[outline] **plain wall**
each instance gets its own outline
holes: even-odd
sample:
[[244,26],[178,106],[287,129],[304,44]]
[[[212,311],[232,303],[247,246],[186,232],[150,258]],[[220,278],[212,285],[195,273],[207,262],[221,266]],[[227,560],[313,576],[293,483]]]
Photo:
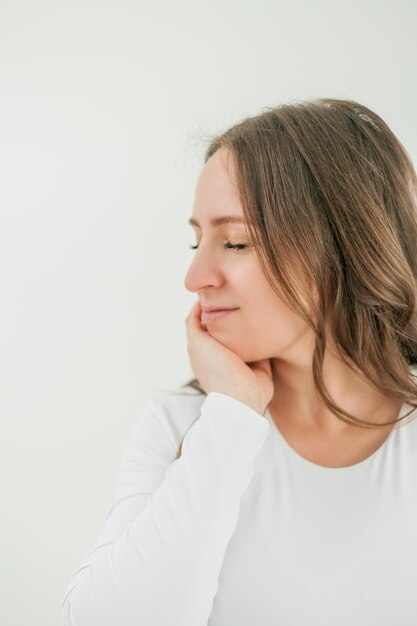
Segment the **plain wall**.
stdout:
[[298,0],[286,3],[268,0],[151,2],[80,0],[70,2],[2,0],[0,7],[0,264],[1,290],[0,357],[1,595],[0,622],[9,626],[52,626],[60,623],[60,606],[69,577],[98,535],[114,493],[120,457],[130,431],[149,396],[156,388],[175,388],[194,376],[188,361],[184,320],[197,297],[185,290],[183,280],[193,252],[187,247],[195,242],[187,220],[192,211],[194,190],[203,157],[204,137],[221,130],[245,116],[280,103],[317,97],[352,98],[375,110],[390,126],[416,162],[417,148],[416,1]]

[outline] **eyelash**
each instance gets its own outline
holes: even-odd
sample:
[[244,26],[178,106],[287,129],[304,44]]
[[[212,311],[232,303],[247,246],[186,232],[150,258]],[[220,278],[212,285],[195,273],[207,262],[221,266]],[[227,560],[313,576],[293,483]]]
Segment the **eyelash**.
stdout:
[[[241,250],[247,247],[247,244],[232,244],[229,242],[227,242],[224,246],[225,248],[230,249]],[[197,245],[193,246],[190,246],[189,245],[190,249],[194,250],[198,249],[199,246]]]

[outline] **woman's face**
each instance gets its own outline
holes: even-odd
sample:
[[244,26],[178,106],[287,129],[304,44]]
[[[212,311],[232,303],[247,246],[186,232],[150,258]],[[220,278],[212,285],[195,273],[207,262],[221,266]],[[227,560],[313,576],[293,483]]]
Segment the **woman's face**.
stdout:
[[[186,289],[197,294],[202,307],[230,308],[239,307],[235,311],[218,320],[206,322],[207,331],[217,340],[237,354],[247,363],[273,357],[280,359],[311,362],[311,351],[313,347],[312,333],[305,321],[289,309],[272,289],[263,272],[254,249],[249,244],[245,223],[225,223],[218,225],[211,224],[213,219],[229,215],[244,219],[236,188],[233,183],[233,159],[228,160],[228,172],[226,168],[227,151],[222,147],[205,164],[197,181],[192,218],[200,226],[193,226],[195,237],[191,243],[198,246],[184,280]],[[226,243],[248,245],[243,250],[225,247]]]

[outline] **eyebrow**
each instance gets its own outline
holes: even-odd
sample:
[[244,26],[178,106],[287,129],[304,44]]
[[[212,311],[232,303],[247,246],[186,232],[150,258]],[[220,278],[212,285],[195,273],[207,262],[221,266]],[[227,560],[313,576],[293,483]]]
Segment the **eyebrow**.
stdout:
[[[211,225],[215,227],[215,226],[219,226],[228,223],[240,223],[245,224],[246,222],[244,218],[239,216],[233,215],[226,215],[222,216],[216,217],[210,220]],[[191,217],[188,221],[188,225],[189,224],[198,228],[201,228],[199,223]]]

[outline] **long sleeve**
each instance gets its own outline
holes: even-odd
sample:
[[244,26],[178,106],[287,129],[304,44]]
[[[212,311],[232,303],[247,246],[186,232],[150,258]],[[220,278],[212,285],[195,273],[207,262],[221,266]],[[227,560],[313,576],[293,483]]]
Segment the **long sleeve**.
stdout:
[[270,429],[267,419],[245,404],[223,393],[210,392],[201,405],[199,418],[195,420],[184,437],[181,457],[172,462],[172,445],[167,436],[165,448],[155,444],[157,423],[162,424],[161,408],[153,400],[146,419],[140,421],[133,440],[129,442],[122,463],[116,502],[109,512],[105,526],[93,549],[88,552],[71,578],[62,602],[63,626],[207,626],[218,584],[218,579],[227,546],[237,524],[241,496],[253,475],[255,459]]

